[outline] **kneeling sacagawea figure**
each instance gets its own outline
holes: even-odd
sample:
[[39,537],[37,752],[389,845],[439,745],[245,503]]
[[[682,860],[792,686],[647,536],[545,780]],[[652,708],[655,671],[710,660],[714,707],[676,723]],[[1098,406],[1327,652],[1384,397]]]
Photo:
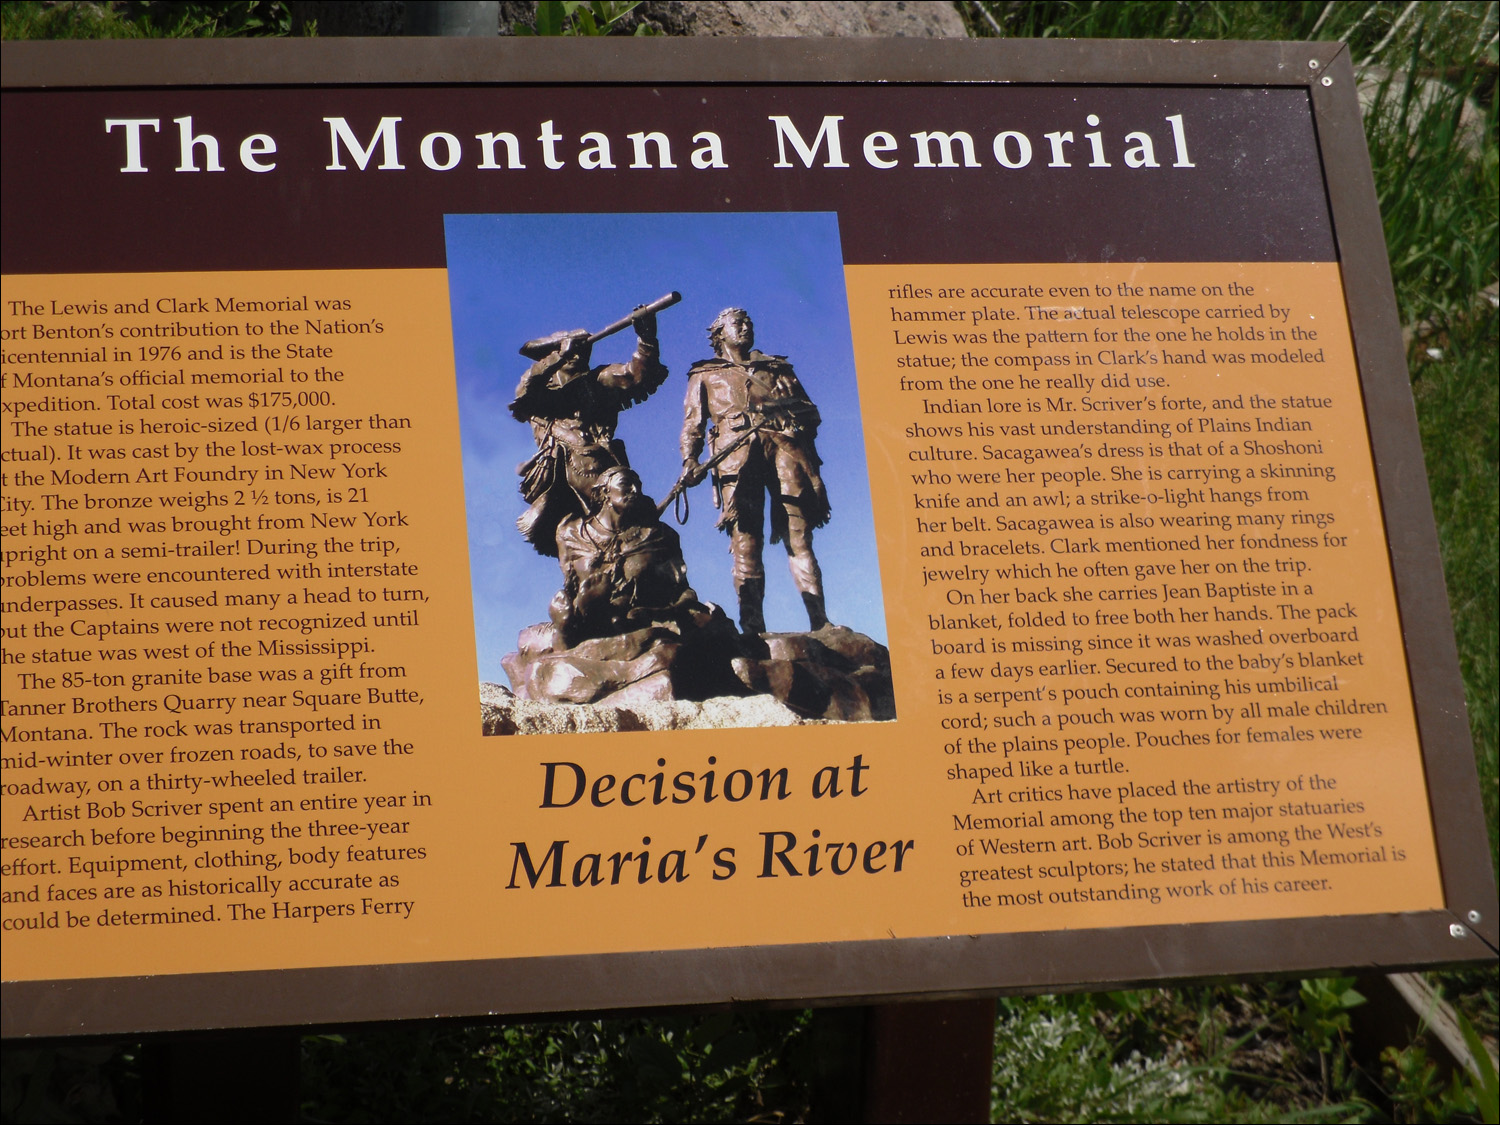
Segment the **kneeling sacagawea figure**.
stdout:
[[656,505],[641,492],[640,479],[631,469],[616,466],[601,472],[590,495],[592,515],[565,517],[556,528],[556,548],[565,583],[549,607],[550,623],[532,626],[521,633],[519,650],[502,661],[519,697],[540,701],[613,704],[747,694],[747,689],[736,674],[733,661],[742,655],[738,633],[719,607],[700,602],[689,584],[677,533],[660,520]]
[[613,467],[600,474],[595,490],[596,505],[593,516],[563,518],[556,530],[557,553],[565,582],[549,608],[549,615],[563,642],[571,647],[582,640],[617,635],[659,618],[674,619],[677,611],[696,602],[696,594],[689,585],[678,534],[660,519],[653,503],[642,494],[639,477],[627,467]]

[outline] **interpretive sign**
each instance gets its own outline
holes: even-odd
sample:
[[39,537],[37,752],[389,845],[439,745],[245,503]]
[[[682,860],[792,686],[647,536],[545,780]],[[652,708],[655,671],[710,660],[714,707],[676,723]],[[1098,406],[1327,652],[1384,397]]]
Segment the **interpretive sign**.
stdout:
[[801,998],[872,997],[1470,959],[1494,954],[1493,884],[1409,391],[1349,65],[1339,45],[497,41],[4,45],[4,1033],[28,1035]]

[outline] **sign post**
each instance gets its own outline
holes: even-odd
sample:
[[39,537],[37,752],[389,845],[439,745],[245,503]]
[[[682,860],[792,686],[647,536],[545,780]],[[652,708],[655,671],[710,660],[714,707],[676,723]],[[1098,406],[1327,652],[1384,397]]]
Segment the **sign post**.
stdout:
[[[1494,887],[1398,325],[1348,60],[1338,44],[419,41],[4,44],[5,1035],[38,1036],[764,1001],[977,996],[1203,976],[1454,962],[1494,956]],[[682,295],[606,337],[588,332],[666,291]],[[691,503],[680,525],[648,503],[681,480]]]

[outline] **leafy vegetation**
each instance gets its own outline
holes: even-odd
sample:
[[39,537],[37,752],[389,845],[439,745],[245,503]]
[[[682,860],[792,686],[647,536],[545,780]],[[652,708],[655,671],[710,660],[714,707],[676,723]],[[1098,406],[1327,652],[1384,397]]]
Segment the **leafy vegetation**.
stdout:
[[633,23],[633,35],[652,35],[652,25],[627,19],[641,6],[640,0],[629,2],[625,0],[539,0],[535,7],[534,25],[517,24],[513,34],[545,36],[602,36],[623,31]]
[[[1500,315],[1497,294],[1497,4],[1286,0],[1043,0],[964,0],[958,6],[977,36],[1341,40],[1348,44],[1359,74],[1367,131],[1403,324],[1494,856],[1500,737],[1500,594]],[[996,1036],[994,1116],[1017,1121],[1497,1120],[1497,1080],[1488,1059],[1497,1031],[1497,984],[1494,966],[1432,975],[1458,1009],[1480,1073],[1445,1074],[1424,1035],[1367,1059],[1353,1049],[1363,999],[1348,978],[1185,987],[1002,1001]],[[634,1017],[503,1026],[409,1025],[305,1037],[302,1087],[309,1121],[705,1120],[796,1121],[812,1115],[829,1056],[826,1013],[735,1013],[698,1016]],[[7,1049],[3,1090],[3,1120],[98,1121],[140,1119],[140,1069],[135,1046]],[[292,23],[283,2],[0,3],[0,33],[10,38],[286,34]],[[636,4],[547,2],[536,10],[537,34],[600,34],[623,30]]]
[[39,0],[7,0],[0,4],[0,37],[7,39],[229,37],[291,34],[293,23],[290,7],[284,0],[232,0],[220,3],[195,3],[166,0],[62,0],[56,3]]
[[359,1122],[385,1119],[391,1106],[400,1106],[400,1118],[415,1121],[559,1121],[723,1122],[803,1117],[806,1107],[796,1102],[808,1079],[795,1069],[805,1058],[811,1018],[805,1013],[720,1013],[704,1017],[676,1016],[575,1021],[487,1028],[400,1026],[346,1036],[317,1036],[305,1040],[303,1078],[310,1119]]

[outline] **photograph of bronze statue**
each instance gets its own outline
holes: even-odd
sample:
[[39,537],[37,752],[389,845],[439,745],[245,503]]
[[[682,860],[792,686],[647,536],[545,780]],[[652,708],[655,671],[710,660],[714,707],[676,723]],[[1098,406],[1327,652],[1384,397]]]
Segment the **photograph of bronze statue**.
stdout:
[[[617,273],[584,268],[583,253],[507,299],[494,291],[545,216],[449,216],[449,258],[481,680],[481,724],[489,734],[775,725],[893,719],[894,700],[884,628],[836,233],[831,216],[755,216],[764,226],[802,228],[825,237],[758,240],[756,255],[780,254],[784,285],[746,284],[744,274],[706,254],[642,264],[669,219],[711,247],[730,230],[727,216],[572,216],[586,220],[608,219]],[[832,371],[820,388],[838,414],[840,480],[853,500],[847,518],[851,554],[839,549],[818,440],[825,419],[788,358],[755,350],[755,321],[739,304],[708,314],[725,297],[759,298],[788,339]],[[517,350],[529,362],[500,414],[497,323],[546,329],[536,318],[587,323],[610,305],[627,307],[627,280],[684,282],[599,330],[565,329],[526,339]],[[862,630],[831,616],[812,533],[826,526],[839,563],[832,580],[850,583],[847,605]],[[764,553],[768,534],[787,553],[798,618],[774,588],[768,599]],[[707,483],[718,518],[692,518],[695,486]],[[721,607],[723,594],[701,597],[693,580],[730,591],[737,624]],[[510,502],[495,480],[509,449],[522,455],[512,461]],[[628,329],[635,334],[630,353],[606,341]],[[578,247],[600,252],[594,230],[578,232]],[[496,647],[506,683],[485,673]],[[681,400],[666,390],[674,371],[684,371]],[[649,497],[643,478],[662,482],[661,502]],[[704,326],[714,357],[701,357]]]

